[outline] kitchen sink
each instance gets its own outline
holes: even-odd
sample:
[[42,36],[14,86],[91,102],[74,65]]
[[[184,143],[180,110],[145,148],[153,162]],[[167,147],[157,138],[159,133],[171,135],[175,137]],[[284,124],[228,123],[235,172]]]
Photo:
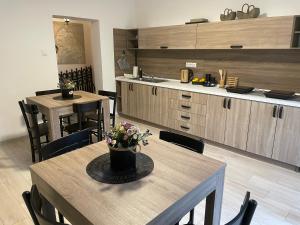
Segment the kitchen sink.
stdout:
[[146,82],[155,83],[159,83],[166,82],[167,80],[159,78],[144,77],[143,78],[139,79],[141,78],[134,78],[134,80],[138,80]]

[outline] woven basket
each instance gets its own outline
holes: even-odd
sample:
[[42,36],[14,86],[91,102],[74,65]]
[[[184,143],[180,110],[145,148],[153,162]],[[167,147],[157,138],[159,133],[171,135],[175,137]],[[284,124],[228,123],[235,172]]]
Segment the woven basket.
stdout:
[[[249,6],[250,8],[249,4],[245,3],[242,7],[242,10],[241,11],[237,11],[237,18],[240,19],[246,19],[250,18],[249,15]],[[244,8],[247,7],[245,12]]]
[[249,17],[252,18],[257,18],[260,14],[260,8],[256,8],[254,5],[250,5],[249,8]]
[[234,20],[236,17],[236,12],[232,11],[232,9],[225,8],[227,9],[224,10],[224,14],[221,14],[220,16],[220,20],[223,21]]

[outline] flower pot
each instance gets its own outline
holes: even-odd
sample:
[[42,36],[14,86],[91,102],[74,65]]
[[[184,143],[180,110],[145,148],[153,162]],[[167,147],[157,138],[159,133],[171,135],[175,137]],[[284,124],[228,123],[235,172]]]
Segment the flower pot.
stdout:
[[136,168],[136,155],[135,150],[136,152],[136,146],[128,148],[114,148],[110,146],[109,145],[110,155],[111,169],[115,171],[135,170]]
[[70,99],[73,98],[73,91],[74,93],[73,89],[61,89],[62,97],[62,98],[66,99]]

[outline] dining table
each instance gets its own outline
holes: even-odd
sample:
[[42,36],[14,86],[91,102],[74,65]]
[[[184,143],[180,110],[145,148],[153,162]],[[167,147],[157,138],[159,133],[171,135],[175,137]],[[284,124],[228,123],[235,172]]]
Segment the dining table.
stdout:
[[148,145],[142,147],[142,153],[150,157],[154,163],[154,169],[148,176],[132,182],[120,184],[109,184],[96,181],[88,175],[86,169],[88,164],[96,158],[109,152],[106,141],[98,142],[51,159],[34,164],[30,168],[32,183],[36,185],[40,193],[73,225],[140,225],[144,224],[153,225],[174,225],[204,199],[206,200],[204,225],[219,225],[221,213],[226,163],[208,157],[194,152],[182,147],[161,140],[157,137],[151,136],[148,140]]
[[109,99],[107,96],[103,96],[88,92],[82,91],[74,91],[73,98],[67,99],[62,98],[62,93],[51,94],[38,96],[27,97],[26,100],[28,104],[35,104],[43,115],[45,115],[48,122],[49,136],[49,140],[52,141],[61,138],[60,131],[60,123],[59,118],[60,116],[69,115],[73,114],[73,104],[75,103],[79,104],[92,102],[102,100],[103,116],[103,122],[104,126],[103,129],[106,133],[110,128],[110,112]]

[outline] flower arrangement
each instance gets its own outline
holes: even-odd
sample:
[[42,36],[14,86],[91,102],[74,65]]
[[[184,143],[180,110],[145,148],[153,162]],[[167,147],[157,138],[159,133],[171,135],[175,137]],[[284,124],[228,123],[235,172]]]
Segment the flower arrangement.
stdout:
[[58,84],[58,87],[61,89],[67,89],[71,90],[69,89],[74,89],[76,85],[75,82],[69,79],[61,79]]
[[152,135],[149,130],[147,130],[143,133],[140,132],[139,128],[129,123],[125,122],[121,122],[121,123],[114,127],[111,132],[107,133],[106,136],[106,141],[109,146],[117,149],[118,148],[128,148],[138,146],[141,140],[144,146],[148,144],[148,142],[146,138],[151,135]]

